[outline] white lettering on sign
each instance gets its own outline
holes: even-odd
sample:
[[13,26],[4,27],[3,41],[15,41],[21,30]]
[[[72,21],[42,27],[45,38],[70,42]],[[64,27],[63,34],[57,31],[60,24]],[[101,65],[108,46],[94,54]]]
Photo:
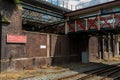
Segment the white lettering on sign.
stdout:
[[40,45],[41,50],[42,49],[45,49],[46,47],[46,45]]
[[27,36],[25,35],[9,35],[8,33],[7,38],[7,43],[27,43]]

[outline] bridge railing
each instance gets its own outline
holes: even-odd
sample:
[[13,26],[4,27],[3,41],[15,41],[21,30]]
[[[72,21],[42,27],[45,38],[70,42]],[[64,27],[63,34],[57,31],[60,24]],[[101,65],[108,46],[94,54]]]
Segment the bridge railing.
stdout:
[[55,5],[65,8],[72,10],[75,10],[83,8],[92,6],[104,3],[111,1],[115,1],[113,0],[94,0],[87,2],[80,2],[76,5],[71,5],[69,4],[69,0],[44,0],[42,1],[46,1]]
[[70,5],[68,2],[68,0],[48,0],[50,1],[46,0],[42,0],[45,1],[46,1],[52,4],[65,8],[71,10],[76,10],[77,9],[76,5]]
[[76,9],[79,9],[92,6],[104,3],[112,1],[115,1],[113,0],[94,0],[87,2],[83,2],[76,5]]
[[71,32],[84,31],[95,30],[108,29],[112,29],[120,27],[120,13],[114,13],[114,14],[100,15],[94,17],[84,18],[76,19],[73,21],[67,21],[65,26],[66,28],[66,33]]

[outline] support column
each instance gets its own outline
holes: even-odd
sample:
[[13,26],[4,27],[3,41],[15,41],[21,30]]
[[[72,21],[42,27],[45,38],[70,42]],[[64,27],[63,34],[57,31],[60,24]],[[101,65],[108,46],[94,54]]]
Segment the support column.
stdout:
[[111,52],[110,54],[111,50],[110,45],[111,47],[110,40],[110,34],[108,34],[108,58],[110,58],[110,57]]
[[112,47],[113,57],[115,57],[115,38],[113,34],[111,35]]
[[101,48],[101,37],[98,37],[98,56],[101,61],[101,51],[102,53]]
[[77,32],[77,28],[76,19],[75,22],[75,32]]
[[119,55],[119,44],[118,41],[116,47],[117,45],[117,55]]
[[2,68],[1,64],[3,63],[1,61],[2,59],[1,54],[2,56],[1,51],[1,44],[2,36],[1,38],[2,34],[2,22],[1,24],[2,18],[0,13],[0,73],[2,70],[1,66]]
[[0,46],[1,50],[0,51],[0,65],[1,63],[0,67],[0,71],[3,71],[7,69],[9,65],[9,63],[8,65],[6,61],[3,65],[2,59],[3,60],[8,60],[9,58],[8,59],[8,54],[6,52],[6,38],[7,32],[7,28],[9,24],[8,22],[1,22],[1,26],[0,27],[1,27],[0,34],[1,32],[0,37],[1,41],[0,39],[1,42],[0,43],[1,48]]
[[[2,34],[2,25],[1,20],[2,22],[2,17],[0,13],[0,61],[1,59],[1,44],[2,36],[1,38]],[[0,64],[1,64],[1,63],[0,62]]]
[[98,30],[100,30],[100,16],[98,16]]
[[69,21],[69,17],[67,17],[65,21],[65,33],[66,35],[69,31],[69,30],[68,26],[67,21]]
[[116,40],[117,38],[116,43],[116,48],[117,52],[116,56],[120,55],[119,54],[119,47],[120,47],[118,39],[119,37],[117,34],[116,38],[117,36]]
[[65,22],[65,34],[67,34],[68,33],[68,29],[67,20]]
[[101,58],[104,59],[104,36],[102,36],[102,40],[101,51]]
[[86,30],[88,30],[88,23],[87,19],[85,19],[86,23]]
[[46,62],[47,60],[46,64],[47,66],[51,65],[52,61],[51,56],[51,35],[47,34],[47,58]]
[[113,28],[115,28],[115,18],[114,14],[112,14],[113,22]]
[[50,36],[51,35],[47,34],[47,58],[51,57],[50,56]]

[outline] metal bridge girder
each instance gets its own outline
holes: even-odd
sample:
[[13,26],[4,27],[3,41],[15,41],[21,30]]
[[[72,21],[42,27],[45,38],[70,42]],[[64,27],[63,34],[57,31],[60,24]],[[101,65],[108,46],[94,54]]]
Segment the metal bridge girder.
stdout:
[[79,26],[81,28],[84,30],[88,30],[85,28],[87,27],[83,25],[82,22],[81,22],[78,20],[76,20],[76,22]]
[[74,25],[73,27],[70,23],[71,22],[67,22],[67,24],[71,31],[72,30],[74,33],[75,31]]
[[96,22],[98,17],[93,18],[95,19],[90,19],[88,18],[87,20],[89,24],[88,29],[88,30],[92,28],[90,27],[93,27],[98,30],[98,26],[94,23]]
[[118,19],[118,22],[115,23],[115,28],[117,28],[120,24],[120,15],[116,14],[114,14],[115,19]]
[[60,26],[60,30],[64,30],[65,23],[64,25]]
[[111,17],[112,16],[104,17],[100,16],[100,20],[101,20],[105,23],[101,24],[101,26],[99,27],[104,28],[104,25],[106,25],[110,28],[114,28],[112,26],[108,21]]
[[47,10],[43,9],[39,7],[36,7],[36,6],[25,3],[20,4],[22,5],[23,9],[29,10],[40,13],[48,15],[59,18],[63,19],[64,18],[63,15],[58,13]]
[[[69,31],[67,32],[70,32],[70,30],[74,31],[75,32],[79,30],[84,30],[85,31],[94,29],[99,30],[102,28],[112,28],[110,29],[120,27],[120,13],[113,13],[115,14],[102,15],[98,15],[94,17],[84,18],[77,19],[75,20],[72,22],[71,21],[67,21],[68,28],[71,28],[69,29],[71,30],[68,29]],[[75,25],[76,26],[73,26],[73,22],[74,22]]]

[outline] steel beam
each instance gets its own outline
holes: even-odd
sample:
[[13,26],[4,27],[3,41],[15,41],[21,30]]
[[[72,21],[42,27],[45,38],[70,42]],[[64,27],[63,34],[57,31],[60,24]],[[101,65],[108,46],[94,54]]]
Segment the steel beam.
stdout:
[[73,27],[68,21],[67,24],[70,30],[72,30],[74,33],[75,31],[74,25]]
[[89,24],[89,30],[92,26],[93,27],[98,30],[98,28],[96,24],[95,23],[97,19],[97,17],[93,18],[95,19],[88,19],[90,18],[87,19]]
[[29,10],[40,13],[48,15],[59,18],[64,19],[64,16],[61,14],[57,13],[47,10],[40,8],[41,7],[36,7],[36,6],[25,3],[20,4],[22,5],[23,9],[28,10]]
[[120,24],[120,15],[115,14],[114,16],[114,20],[115,18],[117,20],[118,18],[118,21],[116,25],[116,23],[114,24],[116,29]]
[[[72,29],[75,25],[76,28],[76,24],[80,26],[78,27],[82,28],[80,29],[84,31],[95,29],[97,30],[95,31],[100,30],[105,28],[112,29],[120,27],[120,14],[118,13],[114,14],[102,15],[96,15],[95,17],[87,18],[76,19],[74,20],[73,21],[75,21],[75,22],[74,26],[70,25],[71,23],[72,22],[73,23],[72,20],[70,21],[68,21],[69,25],[69,27],[70,27],[73,32],[75,30]],[[83,21],[85,20],[85,24]],[[82,22],[80,21],[81,19],[82,21]]]
[[81,28],[84,30],[86,30],[85,26],[86,28],[86,26],[83,25],[80,21],[76,20],[76,22],[79,26]]

